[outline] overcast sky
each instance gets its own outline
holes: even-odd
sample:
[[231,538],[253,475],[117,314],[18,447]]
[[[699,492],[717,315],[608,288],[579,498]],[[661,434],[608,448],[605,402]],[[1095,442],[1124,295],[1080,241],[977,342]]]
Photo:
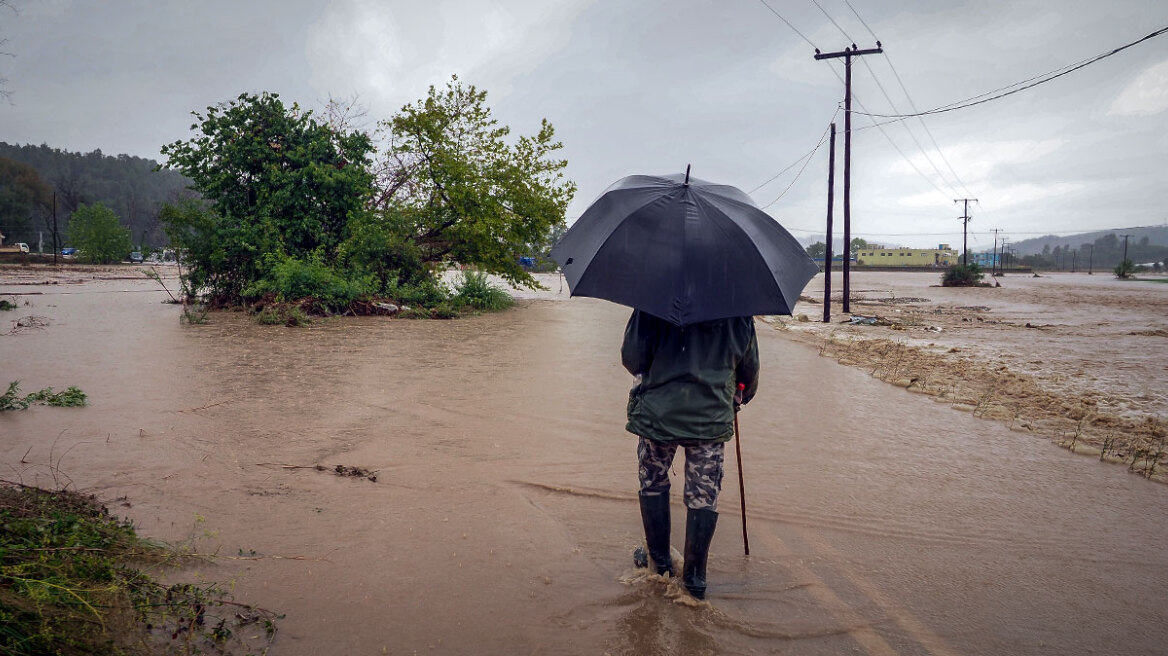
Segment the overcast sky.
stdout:
[[[630,173],[675,173],[692,164],[695,177],[739,186],[800,239],[824,231],[828,147],[769,183],[762,184],[817,146],[834,115],[839,127],[836,226],[842,227],[843,65],[813,60],[813,45],[827,52],[882,42],[886,53],[857,59],[853,67],[855,109],[884,115],[931,109],[994,90],[1106,52],[1168,26],[1168,3],[1163,0],[978,1],[768,0],[740,0],[347,0],[317,1],[9,0],[15,11],[0,7],[0,38],[6,38],[0,70],[12,100],[0,103],[0,140],[158,159],[160,145],[190,136],[191,112],[247,92],[271,91],[315,109],[330,97],[357,97],[373,119],[386,118],[454,75],[486,91],[496,117],[518,134],[534,134],[542,117],[554,124],[579,193],[568,212],[571,221],[609,184]],[[871,128],[876,119],[853,115],[852,234],[885,243],[919,246],[961,242],[960,198],[973,196],[970,248],[990,247],[994,227],[1016,241],[1040,234],[1166,223],[1168,179],[1168,35],[1160,36],[1039,87],[970,108]]]

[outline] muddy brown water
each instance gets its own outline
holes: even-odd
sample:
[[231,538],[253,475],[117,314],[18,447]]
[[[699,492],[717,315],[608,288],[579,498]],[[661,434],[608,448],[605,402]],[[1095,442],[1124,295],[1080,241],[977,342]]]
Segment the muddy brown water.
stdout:
[[[514,654],[1153,654],[1168,646],[1168,489],[951,409],[820,357],[813,348],[760,329],[763,387],[741,416],[751,554],[743,557],[736,464],[729,463],[709,568],[709,603],[691,608],[664,582],[631,578],[631,550],[639,542],[634,439],[622,429],[629,377],[619,366],[617,352],[628,310],[604,302],[527,300],[513,311],[449,322],[355,319],[322,321],[301,329],[258,326],[242,314],[215,314],[208,325],[185,326],[152,283],[118,280],[49,287],[0,284],[0,292],[45,291],[1,318],[3,333],[17,316],[40,315],[46,327],[0,336],[0,383],[20,379],[23,390],[78,385],[91,396],[89,408],[37,408],[0,415],[0,477],[52,485],[56,479],[96,493],[150,535],[223,555],[186,575],[232,585],[236,598],[285,613],[273,654]],[[378,470],[377,482],[282,466],[353,465]],[[680,547],[683,509],[674,494],[674,545]]]

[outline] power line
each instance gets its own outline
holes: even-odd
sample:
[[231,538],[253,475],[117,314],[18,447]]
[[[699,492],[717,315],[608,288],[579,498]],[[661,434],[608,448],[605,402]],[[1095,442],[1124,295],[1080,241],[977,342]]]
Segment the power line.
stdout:
[[[956,187],[950,183],[912,131],[907,124],[902,122],[901,124],[920,151],[926,160],[943,183],[956,193]],[[899,111],[894,102],[878,79],[872,67],[866,60],[862,61],[871,74],[873,80],[894,111]]]
[[[917,118],[921,126],[925,131],[935,150],[965,194],[969,195],[968,189],[942,151],[923,119]],[[914,112],[918,111],[904,83],[892,62],[886,50],[884,56],[896,80]],[[946,179],[929,155],[905,123],[905,128],[908,133],[939,177],[949,186],[955,189]],[[849,1],[845,0],[846,5],[874,39],[879,40],[875,33]],[[868,62],[863,60],[873,78],[895,112],[899,112]]]
[[[789,191],[805,170],[815,152],[822,146],[826,139],[831,127],[829,124],[814,150],[807,157],[799,171],[782,193],[769,203],[760,207],[764,210],[777,202]],[[833,119],[834,122],[834,114]]]
[[[817,146],[798,158],[789,165],[759,185],[747,192],[748,195],[753,195],[755,192],[769,184],[805,159],[811,157],[822,146],[823,138],[821,137]],[[838,106],[829,123],[830,129],[830,123],[834,121],[840,110]]]
[[[874,122],[870,125],[853,129],[853,131],[858,131],[868,129],[874,127],[878,128],[890,144],[913,170],[943,196],[950,197],[952,194],[946,192],[936,185],[931,179],[924,175],[892,139],[888,134],[881,126],[894,121],[879,123],[872,119],[868,118]],[[858,112],[853,110],[851,113],[858,114],[870,117],[873,116],[866,112],[866,108],[862,102],[853,94],[853,98],[863,111]],[[834,67],[830,67],[833,73],[841,83],[844,83],[844,79]]]
[[848,41],[854,44],[855,40],[833,19],[831,15],[826,12],[817,0],[811,0],[820,11],[845,37]]
[[848,0],[845,0],[845,4],[851,9],[853,13],[873,38],[873,39],[878,41],[880,40],[873,31],[858,13]]
[[817,47],[809,39],[792,24],[764,0],[759,0],[763,5],[782,21],[791,29],[803,39],[803,40],[814,48]]
[[[1011,90],[988,97],[984,94],[922,112],[918,112],[910,114],[882,114],[862,112],[856,112],[871,117],[891,119],[898,121],[909,118],[949,112],[982,104],[1014,94],[1046,83],[1109,57],[1143,42],[1162,35],[1168,31],[1168,27],[1164,27],[1149,34],[1137,40],[1075,64],[1038,77],[1036,82],[1034,78],[1001,88]],[[874,123],[875,127],[882,123]]]

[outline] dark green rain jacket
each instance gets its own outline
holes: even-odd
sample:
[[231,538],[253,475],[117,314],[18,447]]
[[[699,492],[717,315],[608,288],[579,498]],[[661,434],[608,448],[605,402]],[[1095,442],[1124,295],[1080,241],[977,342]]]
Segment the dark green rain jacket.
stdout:
[[738,382],[744,383],[743,403],[750,401],[757,391],[759,368],[758,344],[752,317],[737,317],[710,321],[681,327],[636,309],[629,320],[621,349],[622,363],[630,373],[641,376],[640,383],[630,391],[627,430],[632,433],[659,441],[699,439],[725,442],[733,436],[734,396]]

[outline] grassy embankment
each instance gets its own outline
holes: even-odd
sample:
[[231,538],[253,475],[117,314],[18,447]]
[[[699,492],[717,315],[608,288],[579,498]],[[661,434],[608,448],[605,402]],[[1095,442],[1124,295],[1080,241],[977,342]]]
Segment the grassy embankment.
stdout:
[[0,483],[0,654],[130,654],[265,653],[276,633],[274,614],[231,601],[216,584],[162,583],[157,573],[195,558],[183,550],[141,538],[130,523],[115,517],[93,497],[66,490],[51,491],[10,482]]

